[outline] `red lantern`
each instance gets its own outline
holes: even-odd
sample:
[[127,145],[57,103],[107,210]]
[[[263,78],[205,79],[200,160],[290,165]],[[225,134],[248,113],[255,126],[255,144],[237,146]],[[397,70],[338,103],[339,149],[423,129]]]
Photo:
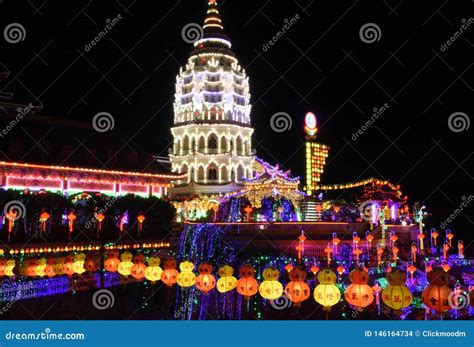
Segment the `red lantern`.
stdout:
[[98,220],[97,229],[97,236],[99,239],[101,228],[102,230],[102,222],[105,218],[105,215],[101,213],[98,213],[96,216],[97,222]]
[[50,218],[50,214],[46,212],[42,212],[40,216],[41,230],[43,233],[46,229],[46,223],[49,218]]
[[76,219],[77,218],[76,214],[73,213],[75,212],[71,210],[67,217],[68,221],[69,229],[69,240],[71,237],[71,235],[73,231],[74,227],[74,222]]
[[452,308],[449,304],[449,297],[453,291],[447,287],[449,280],[449,275],[441,269],[437,268],[431,271],[427,274],[427,278],[430,284],[422,293],[422,300],[425,305],[430,308],[438,312],[446,312]]
[[118,258],[112,257],[106,260],[104,264],[105,269],[109,272],[116,272],[118,271],[118,267],[120,263],[120,261]]
[[216,286],[216,280],[214,276],[212,274],[213,266],[208,262],[207,262],[200,264],[198,267],[199,274],[196,279],[196,287],[204,294],[206,294]]
[[143,214],[141,214],[137,216],[138,226],[138,237],[140,237],[143,226],[143,223],[146,218],[145,217]]
[[373,292],[371,287],[367,284],[368,280],[368,274],[366,271],[355,269],[350,273],[349,277],[353,283],[346,289],[345,296],[347,302],[354,306],[363,308],[369,305],[373,302],[374,298]]
[[177,277],[179,273],[176,269],[176,260],[172,258],[170,259],[166,259],[163,263],[165,268],[162,273],[161,279],[167,286],[171,286],[176,283],[177,283]]
[[241,278],[237,282],[237,292],[242,295],[246,298],[249,298],[254,295],[258,292],[259,285],[255,278],[255,272],[254,268],[250,265],[243,265],[240,269],[240,274]]
[[306,277],[306,272],[302,268],[296,267],[289,274],[291,281],[286,285],[285,289],[285,293],[288,298],[294,303],[296,307],[300,306],[302,301],[306,300],[309,298],[311,291],[308,285],[305,281]]
[[143,263],[137,263],[133,265],[131,269],[131,276],[138,280],[140,280],[144,278],[145,276],[146,265]]

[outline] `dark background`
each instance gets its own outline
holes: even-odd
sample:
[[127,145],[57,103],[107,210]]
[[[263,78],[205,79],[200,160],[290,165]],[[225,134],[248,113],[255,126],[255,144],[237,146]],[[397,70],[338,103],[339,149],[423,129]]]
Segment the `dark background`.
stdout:
[[[373,176],[401,184],[411,203],[421,201],[434,215],[432,222],[436,227],[460,205],[462,198],[472,195],[472,129],[455,134],[448,127],[447,119],[453,112],[463,112],[472,117],[473,35],[472,26],[442,53],[439,47],[458,30],[463,20],[472,16],[474,3],[470,1],[247,1],[228,0],[219,2],[225,29],[232,40],[234,50],[250,78],[253,108],[251,116],[257,155],[272,163],[277,162],[297,175],[304,174],[304,147],[303,116],[308,111],[316,112],[319,123],[318,140],[331,146],[329,163],[323,177],[323,183],[349,182]],[[41,113],[26,120],[0,141],[3,159],[72,164],[80,149],[90,165],[108,168],[112,163],[107,159],[87,154],[104,148],[113,148],[118,153],[115,161],[129,161],[131,151],[136,158],[149,158],[149,154],[167,155],[171,136],[169,129],[173,119],[172,105],[175,79],[180,67],[185,63],[192,46],[182,40],[181,29],[188,23],[202,23],[207,2],[198,0],[166,1],[90,1],[0,0],[1,29],[11,22],[21,23],[27,29],[24,41],[11,45],[0,36],[1,67],[10,72],[10,77],[0,85],[0,90],[16,95],[11,101],[44,105]],[[468,244],[472,237],[472,204],[448,226]],[[115,118],[115,129],[108,134],[97,134],[91,127],[92,116],[101,111],[110,112]],[[270,128],[270,117],[277,112],[287,112],[294,122],[291,130],[279,134]],[[366,23],[377,23],[382,33],[380,40],[371,44],[363,43],[359,37],[359,28]],[[88,53],[83,49],[104,27],[108,18],[112,19],[119,14],[124,18]],[[350,137],[371,117],[373,108],[381,108],[387,102],[390,108],[354,142]],[[262,47],[297,13],[300,17],[295,25],[265,53]],[[47,149],[67,141],[76,151],[66,158]]]

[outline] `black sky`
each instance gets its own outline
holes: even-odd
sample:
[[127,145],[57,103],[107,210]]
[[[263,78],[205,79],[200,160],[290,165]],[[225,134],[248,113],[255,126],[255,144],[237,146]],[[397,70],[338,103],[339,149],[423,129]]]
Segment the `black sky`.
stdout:
[[[302,175],[304,162],[302,122],[306,111],[316,112],[320,126],[319,140],[331,146],[330,161],[323,178],[326,183],[344,182],[371,177],[385,178],[401,185],[411,202],[420,201],[435,213],[438,223],[459,207],[463,197],[472,195],[472,130],[455,133],[448,128],[448,117],[456,111],[473,116],[473,25],[442,53],[440,46],[458,31],[464,20],[472,17],[474,3],[470,1],[319,1],[298,0],[250,1],[222,0],[220,9],[226,32],[231,37],[234,50],[250,78],[253,108],[251,115],[257,154],[267,161],[279,163],[296,174]],[[115,132],[145,153],[168,155],[175,78],[180,66],[184,64],[192,47],[181,38],[181,29],[188,23],[202,23],[207,2],[198,0],[166,1],[87,1],[1,0],[0,5],[1,30],[9,23],[20,23],[25,27],[26,36],[23,42],[9,44],[0,36],[1,62],[11,73],[10,80],[0,85],[1,89],[14,93],[17,100],[36,103],[43,102],[43,114],[90,123],[96,112],[110,112],[115,118]],[[473,222],[471,206],[449,226],[470,241]],[[277,112],[285,112],[292,116],[293,126],[288,132],[276,133],[270,127],[270,117]],[[123,18],[89,53],[83,47],[104,28],[107,20],[120,14]],[[359,30],[365,23],[376,23],[381,29],[380,40],[370,44],[360,41]],[[350,138],[371,116],[373,108],[381,108],[386,102],[390,108],[355,141]],[[301,18],[266,53],[262,47],[282,28],[284,21],[296,15]],[[108,146],[100,141],[95,146]]]

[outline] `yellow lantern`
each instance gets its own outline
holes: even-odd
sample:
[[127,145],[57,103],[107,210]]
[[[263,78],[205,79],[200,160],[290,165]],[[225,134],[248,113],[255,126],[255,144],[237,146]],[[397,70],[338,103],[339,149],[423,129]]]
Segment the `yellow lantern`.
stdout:
[[283,288],[282,284],[278,281],[279,275],[279,271],[273,267],[269,267],[263,271],[262,275],[265,280],[260,284],[259,288],[259,292],[262,297],[269,300],[274,300],[280,297],[283,293]]
[[47,260],[45,258],[41,258],[38,260],[38,264],[36,267],[35,271],[37,276],[42,277],[46,276],[45,275],[45,269],[47,264]]
[[317,302],[323,306],[325,311],[330,311],[331,306],[333,306],[339,302],[341,297],[340,291],[334,283],[336,282],[337,278],[336,274],[332,271],[328,269],[320,271],[317,277],[319,282],[314,291],[313,296],[316,302]]
[[409,306],[413,299],[412,295],[408,288],[405,285],[406,279],[406,275],[402,271],[395,270],[386,274],[389,285],[382,292],[382,300],[384,304],[393,309],[397,311]]
[[84,267],[86,255],[83,253],[79,253],[75,256],[74,260],[75,260],[73,264],[73,271],[78,274],[81,274],[85,272],[86,271]]
[[134,265],[132,261],[133,257],[133,256],[130,252],[126,251],[120,255],[121,262],[120,263],[118,267],[118,271],[121,275],[125,276],[129,276],[131,273],[131,269]]
[[180,263],[179,267],[181,271],[178,275],[177,277],[177,281],[178,285],[185,288],[190,287],[194,285],[196,280],[196,276],[193,272],[194,268],[194,264],[192,262],[188,261],[184,261]]
[[61,257],[57,258],[55,263],[54,266],[54,272],[59,276],[63,275],[64,273],[63,269],[64,269],[65,258],[64,257]]
[[150,257],[148,260],[148,266],[145,271],[145,278],[150,281],[151,281],[153,285],[155,283],[161,279],[162,271],[163,271],[159,265],[161,264],[160,258],[156,257]]
[[13,270],[15,266],[15,260],[13,259],[9,259],[6,264],[4,272],[6,276],[11,277],[15,275],[13,271]]
[[219,268],[218,273],[220,277],[217,282],[217,290],[221,293],[225,293],[232,290],[236,288],[237,283],[237,279],[233,276],[234,270],[231,266],[227,265],[224,265]]

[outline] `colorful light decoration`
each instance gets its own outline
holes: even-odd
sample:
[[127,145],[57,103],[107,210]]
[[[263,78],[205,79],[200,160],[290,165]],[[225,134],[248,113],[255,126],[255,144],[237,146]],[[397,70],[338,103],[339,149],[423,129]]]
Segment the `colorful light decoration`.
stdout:
[[163,270],[162,269],[159,265],[160,265],[161,261],[159,257],[152,256],[148,258],[148,266],[145,271],[144,275],[147,280],[151,281],[152,284],[156,284],[156,282],[160,280],[162,275]]
[[418,249],[416,243],[413,243],[411,247],[411,251],[413,262],[416,262],[416,257]]
[[237,283],[237,292],[243,296],[248,299],[254,295],[258,292],[259,286],[257,280],[254,278],[255,274],[255,269],[250,265],[243,265],[240,269],[240,277]]
[[180,263],[179,268],[181,270],[177,277],[177,281],[178,285],[185,288],[193,286],[196,282],[196,276],[193,272],[194,268],[194,264],[192,262],[188,261],[184,261]]
[[179,274],[179,273],[176,269],[176,260],[173,258],[169,258],[171,259],[166,259],[163,264],[164,264],[164,269],[162,273],[161,279],[163,283],[170,287],[174,284],[177,283],[177,278]]
[[274,300],[279,298],[283,293],[283,288],[282,284],[278,281],[279,275],[279,271],[273,267],[269,267],[263,271],[262,276],[264,280],[259,287],[259,292],[262,297],[268,300]]
[[199,274],[196,279],[196,286],[205,296],[210,291],[215,288],[216,284],[216,280],[212,273],[213,268],[212,264],[208,262],[203,262],[205,263],[201,263],[198,267],[198,270]]
[[289,272],[290,282],[286,285],[285,289],[285,293],[288,298],[293,302],[295,307],[299,307],[301,304],[301,302],[306,300],[309,298],[311,291],[308,285],[305,281],[306,277],[306,273],[303,269],[299,267],[295,267],[295,268]]
[[414,273],[415,273],[417,269],[413,264],[409,266],[408,265],[407,270],[410,274],[412,284],[414,284]]
[[144,215],[143,214],[139,214],[137,217],[138,227],[138,237],[142,236],[141,235],[141,232],[143,228],[143,223],[145,220],[146,219]]
[[305,116],[305,127],[304,129],[308,136],[313,137],[315,136],[318,130],[317,127],[317,121],[316,116],[311,112],[307,112]]
[[219,268],[218,273],[220,277],[217,282],[217,288],[220,293],[226,293],[236,288],[237,284],[237,279],[233,276],[234,270],[231,266],[227,265],[224,265]]
[[452,247],[452,240],[454,237],[454,235],[450,229],[447,229],[446,232],[446,238],[449,242],[449,247]]
[[323,306],[324,311],[330,311],[332,306],[333,306],[339,302],[341,298],[341,294],[339,288],[335,285],[336,279],[335,273],[328,269],[323,269],[325,270],[320,271],[317,277],[319,282],[319,283],[315,288],[313,294],[314,300]]
[[335,233],[332,234],[332,239],[333,249],[334,255],[337,255],[338,251],[337,250],[338,245],[341,241],[337,236],[337,234]]
[[382,292],[382,300],[384,304],[396,311],[399,311],[404,308],[409,306],[413,302],[413,297],[409,289],[405,286],[406,278],[405,274],[401,271],[395,270],[387,274],[387,280],[389,284]]
[[369,232],[371,231],[366,231],[366,238],[368,246],[368,250],[370,251],[372,242],[374,240],[374,236]]
[[46,231],[46,223],[50,217],[50,214],[44,211],[40,214],[39,222],[40,220],[41,226],[41,230],[40,234],[41,234]]
[[394,247],[393,245],[392,251],[393,257],[393,261],[396,265],[398,258],[399,249],[396,245]]
[[102,229],[102,222],[105,218],[105,215],[102,213],[97,213],[96,216],[95,216],[98,222],[97,227],[97,238],[99,238],[101,229]]
[[439,234],[433,227],[430,232],[432,241],[432,244],[435,248],[437,244],[437,239],[439,235]]
[[349,276],[352,282],[352,284],[346,289],[345,294],[345,300],[353,306],[361,308],[365,308],[373,302],[374,298],[373,292],[371,287],[367,285],[368,279],[368,273],[365,271],[356,269],[351,272]]
[[8,242],[10,242],[11,237],[11,233],[14,226],[14,222],[17,220],[19,215],[17,211],[13,208],[11,208],[5,215],[8,221]]
[[449,250],[450,246],[449,245],[446,241],[443,246],[443,258],[446,259],[447,259],[447,254]]
[[464,244],[462,240],[459,240],[458,243],[458,254],[459,258],[464,258],[463,250],[464,248]]
[[86,255],[85,254],[81,252],[81,253],[76,254],[74,258],[73,269],[74,273],[81,274],[85,272],[86,272],[86,270],[84,266],[85,264]]
[[69,222],[68,226],[69,228],[69,240],[71,240],[71,236],[73,232],[74,228],[74,222],[77,218],[76,213],[75,215],[74,211],[70,211],[70,212],[67,217],[67,218]]
[[123,276],[129,276],[131,273],[131,269],[134,265],[132,261],[133,257],[132,253],[126,251],[120,255],[120,259],[121,261],[118,267],[118,272]]
[[382,255],[384,251],[383,247],[379,246],[377,248],[377,258],[378,266],[381,266],[382,264]]
[[142,262],[137,262],[131,267],[130,272],[131,275],[134,279],[139,280],[145,278],[145,272],[147,268],[147,266]]
[[253,210],[253,209],[251,205],[249,205],[244,208],[245,215],[246,213],[246,221],[249,222],[250,220],[250,216]]
[[452,290],[447,287],[449,280],[449,275],[441,269],[437,268],[429,272],[427,276],[427,279],[430,284],[422,293],[422,300],[425,305],[429,308],[434,310],[437,312],[445,312],[451,309],[448,298],[452,294]]
[[331,247],[329,246],[329,242],[327,246],[324,250],[324,254],[325,252],[327,259],[327,263],[329,267],[331,260],[331,254],[333,251]]

